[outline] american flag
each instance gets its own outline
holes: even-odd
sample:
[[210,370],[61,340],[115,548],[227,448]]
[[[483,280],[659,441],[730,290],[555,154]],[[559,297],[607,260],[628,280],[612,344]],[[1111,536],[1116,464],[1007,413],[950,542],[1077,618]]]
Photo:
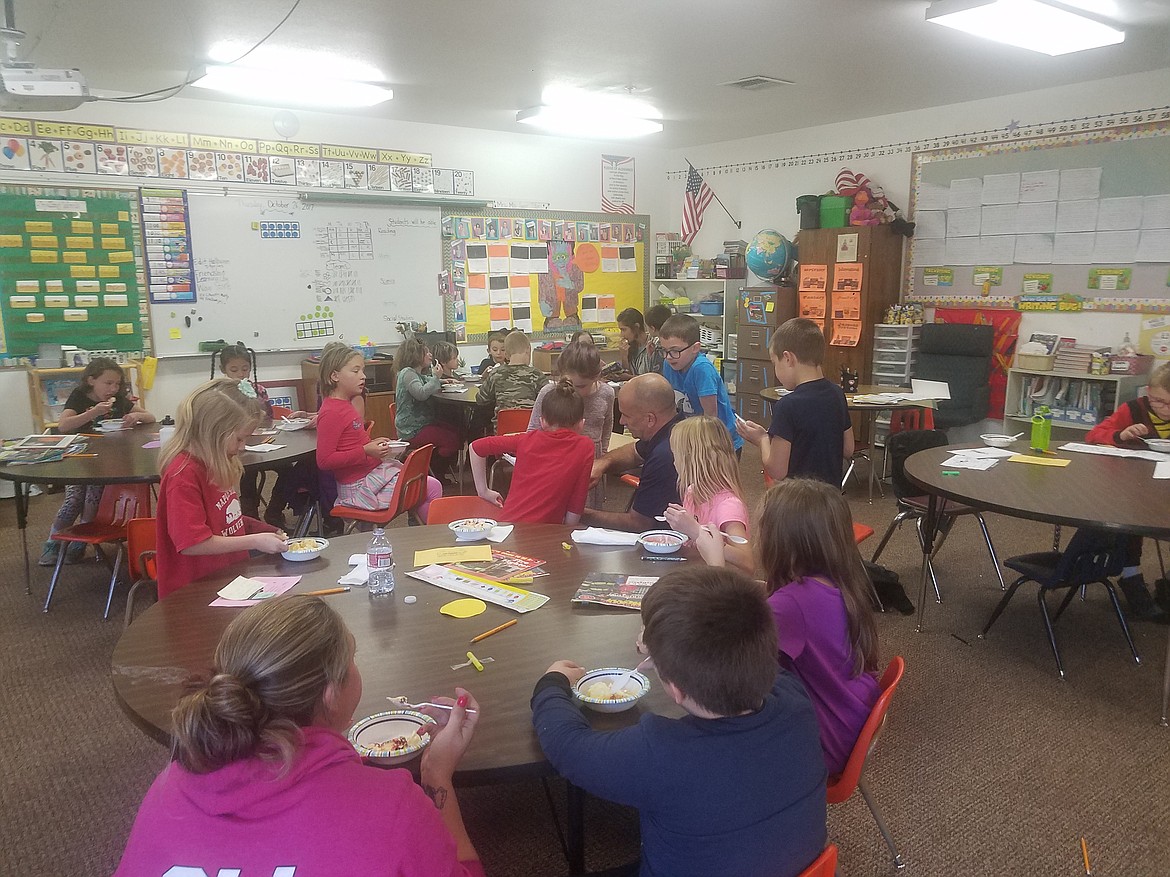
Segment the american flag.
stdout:
[[701,228],[703,215],[713,196],[713,192],[693,166],[689,166],[686,189],[685,191],[681,231],[684,242],[690,244]]

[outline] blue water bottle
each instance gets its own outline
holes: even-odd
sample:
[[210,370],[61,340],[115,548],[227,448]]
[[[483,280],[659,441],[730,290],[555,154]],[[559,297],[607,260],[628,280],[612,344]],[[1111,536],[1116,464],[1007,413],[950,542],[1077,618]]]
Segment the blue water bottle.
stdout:
[[1036,409],[1032,418],[1032,423],[1030,444],[1031,450],[1042,453],[1048,451],[1051,438],[1052,420],[1052,414],[1049,406],[1041,405]]

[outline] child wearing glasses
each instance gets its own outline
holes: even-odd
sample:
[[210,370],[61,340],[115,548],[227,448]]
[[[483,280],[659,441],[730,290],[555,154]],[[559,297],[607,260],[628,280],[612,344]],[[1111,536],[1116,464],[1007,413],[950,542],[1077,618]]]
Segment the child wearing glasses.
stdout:
[[700,349],[700,327],[698,321],[688,315],[675,315],[664,322],[660,330],[660,350],[665,359],[664,375],[675,391],[683,414],[703,414],[718,418],[727,428],[732,437],[737,457],[741,454],[744,438],[736,432],[736,420],[727,389],[718,371]]
[[642,645],[652,658],[662,691],[686,713],[678,719],[647,712],[636,725],[616,730],[595,730],[573,699],[572,690],[586,669],[570,661],[557,661],[537,683],[531,700],[534,726],[544,753],[557,771],[569,781],[596,796],[639,809],[642,861],[610,873],[699,877],[720,874],[795,877],[824,849],[826,835],[825,767],[814,709],[798,677],[777,665],[778,644],[776,626],[761,586],[739,571],[698,566],[663,575],[641,602]]
[[[1088,443],[1140,449],[1146,449],[1145,439],[1170,439],[1170,363],[1164,363],[1151,372],[1146,395],[1119,405],[1116,411],[1092,429],[1087,436]],[[1142,536],[1131,536],[1127,541],[1123,570],[1119,583],[1133,616],[1139,619],[1164,622],[1170,619],[1170,584],[1164,579],[1156,581],[1156,595],[1151,597],[1140,567],[1142,548]]]
[[769,350],[777,379],[789,392],[774,405],[771,428],[740,419],[735,427],[746,440],[760,447],[763,466],[767,475],[778,481],[788,477],[809,477],[839,486],[841,482],[843,461],[854,453],[854,439],[845,396],[840,387],[825,378],[822,367],[826,345],[824,336],[817,324],[805,318],[793,318],[781,325],[773,334]]

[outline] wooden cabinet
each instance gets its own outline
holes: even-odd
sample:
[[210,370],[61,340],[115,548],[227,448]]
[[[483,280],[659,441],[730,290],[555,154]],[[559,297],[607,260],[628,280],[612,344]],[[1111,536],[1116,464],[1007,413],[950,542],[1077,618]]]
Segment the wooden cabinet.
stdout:
[[[365,362],[366,383],[365,420],[374,422],[371,432],[371,437],[388,437],[395,434],[388,406],[394,402],[397,372],[392,359],[370,359]],[[302,361],[301,369],[302,379],[302,398],[306,400],[305,410],[316,411],[320,403],[319,376],[319,362],[307,359]]]
[[[55,427],[70,394],[79,384],[84,367],[62,368],[28,368],[31,413],[35,429],[39,432]],[[149,410],[145,400],[146,393],[141,386],[141,363],[133,362],[120,365],[130,383],[130,397],[137,400],[145,409]]]
[[828,346],[823,370],[830,380],[838,381],[842,366],[858,373],[862,384],[873,384],[874,329],[884,318],[888,308],[899,301],[904,237],[896,233],[887,225],[801,230],[796,239],[800,264],[828,265],[824,334],[829,341],[833,335],[832,292],[842,237],[857,236],[856,258],[851,260],[862,266],[860,305],[861,330],[857,345],[852,347]]

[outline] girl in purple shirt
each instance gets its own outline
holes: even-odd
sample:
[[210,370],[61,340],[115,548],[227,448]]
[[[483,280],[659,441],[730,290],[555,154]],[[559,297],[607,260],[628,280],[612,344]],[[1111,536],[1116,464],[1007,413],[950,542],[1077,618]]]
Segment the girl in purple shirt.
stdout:
[[778,625],[780,660],[802,680],[816,711],[827,769],[831,775],[840,773],[879,694],[877,630],[872,617],[872,587],[855,543],[849,506],[837,488],[816,480],[783,479],[766,493],[757,532],[761,565],[767,576],[768,601]]

